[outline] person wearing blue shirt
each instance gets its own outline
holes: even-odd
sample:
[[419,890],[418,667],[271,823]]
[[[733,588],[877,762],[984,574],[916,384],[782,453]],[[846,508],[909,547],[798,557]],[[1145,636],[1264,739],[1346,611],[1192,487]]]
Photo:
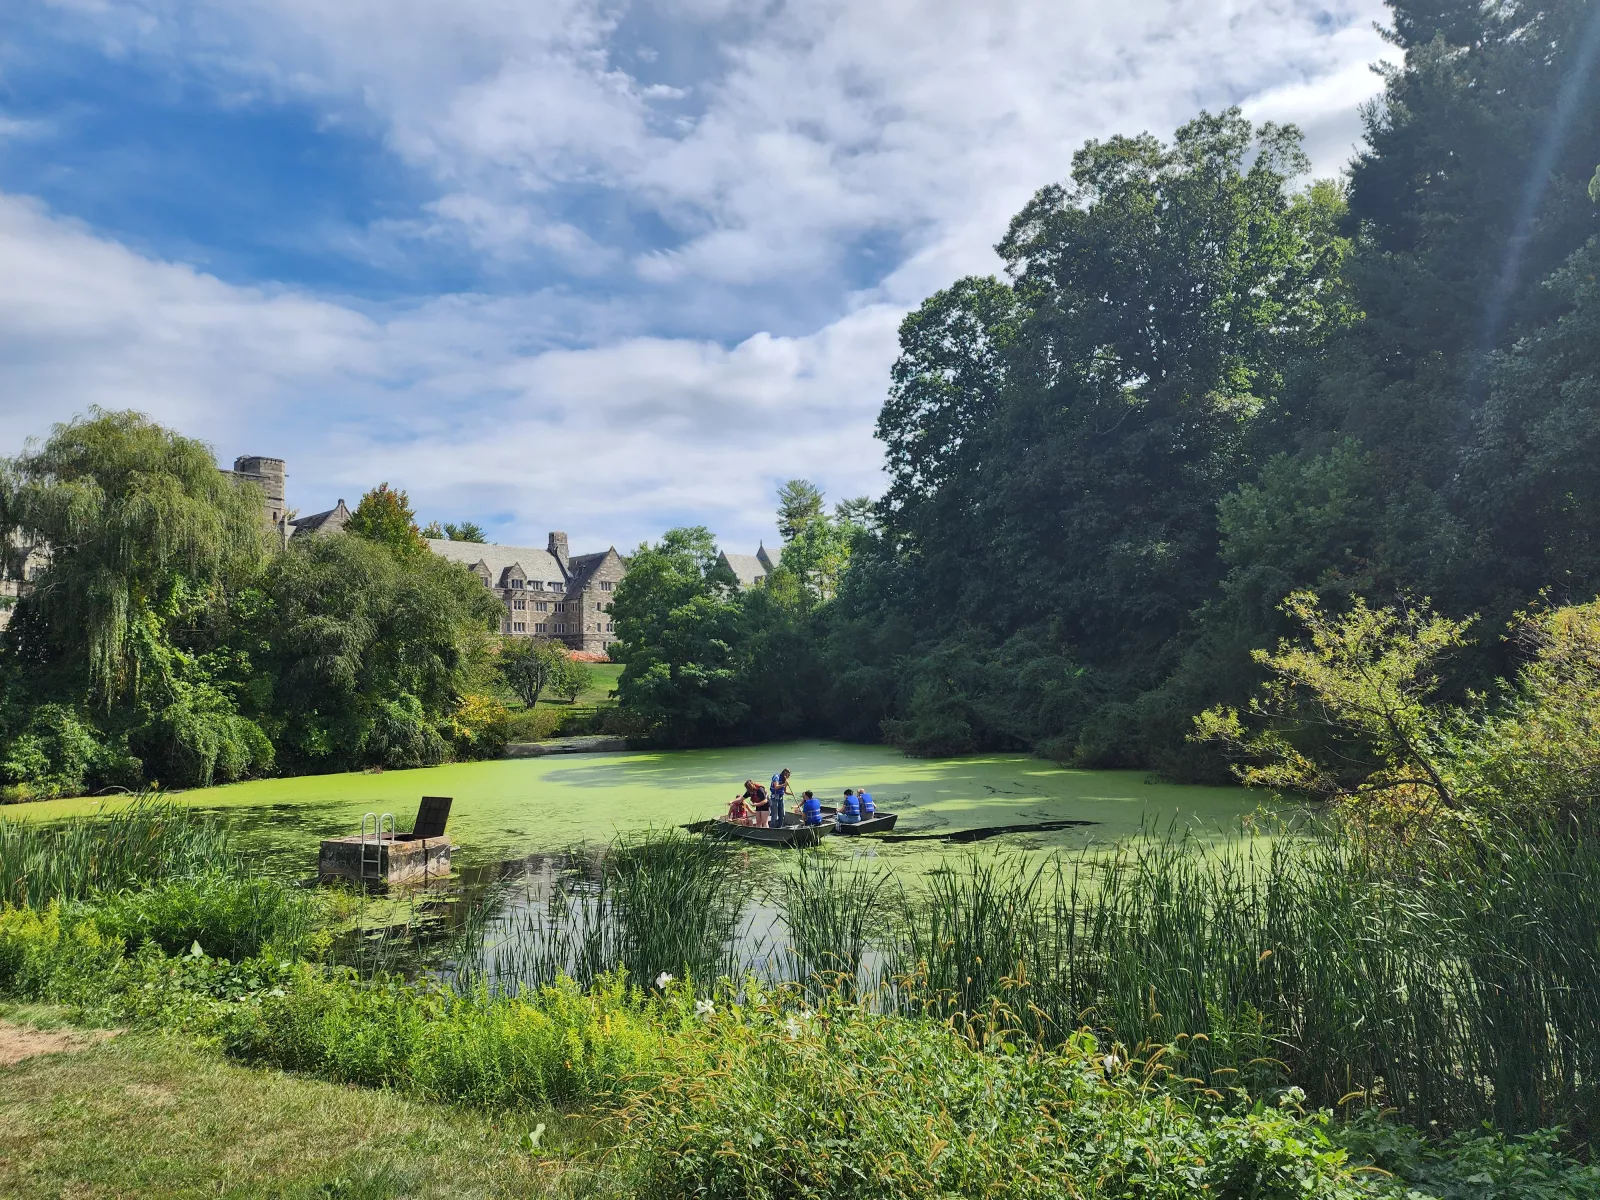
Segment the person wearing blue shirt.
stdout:
[[844,794],[843,802],[837,818],[841,824],[849,824],[858,823],[861,818],[861,810],[857,796],[853,789],[846,788]]
[[863,788],[857,790],[859,808],[863,817],[871,817],[876,813],[872,794]]
[[789,787],[790,770],[786,768],[773,776],[769,790],[770,808],[769,827],[780,828],[784,825],[784,804]]
[[805,824],[810,825],[821,825],[823,818],[820,802],[808,789],[802,793],[801,813]]

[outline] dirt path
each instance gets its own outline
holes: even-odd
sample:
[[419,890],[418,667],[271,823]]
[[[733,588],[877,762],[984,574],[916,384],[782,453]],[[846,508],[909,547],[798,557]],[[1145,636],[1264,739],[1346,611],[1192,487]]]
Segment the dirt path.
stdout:
[[0,1067],[7,1067],[40,1054],[77,1051],[102,1042],[115,1035],[113,1031],[69,1031],[39,1030],[0,1020]]

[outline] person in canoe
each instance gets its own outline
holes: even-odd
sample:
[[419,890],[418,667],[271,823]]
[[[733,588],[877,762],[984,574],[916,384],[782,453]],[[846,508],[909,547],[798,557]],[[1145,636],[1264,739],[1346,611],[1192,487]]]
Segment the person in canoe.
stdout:
[[836,818],[840,824],[856,824],[861,820],[861,810],[858,796],[854,789],[847,788],[844,792],[844,797]]
[[[759,824],[762,819],[761,815],[769,810],[769,800],[766,789],[752,780],[747,779],[744,784],[744,791],[730,804],[728,820],[737,823],[748,823]],[[740,817],[735,815],[736,810],[740,812]]]
[[857,797],[860,814],[862,819],[866,819],[875,815],[875,805],[871,793],[863,788],[857,788]]
[[780,828],[784,822],[784,804],[790,788],[790,770],[786,768],[773,776],[771,781],[769,827]]
[[800,807],[803,821],[807,825],[820,825],[823,821],[822,808],[820,802],[809,789],[802,793],[802,798]]

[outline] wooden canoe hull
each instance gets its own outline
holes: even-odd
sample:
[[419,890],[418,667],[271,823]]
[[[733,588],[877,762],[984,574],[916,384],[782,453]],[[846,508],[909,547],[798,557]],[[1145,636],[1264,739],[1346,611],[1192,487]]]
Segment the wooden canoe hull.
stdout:
[[[878,811],[874,815],[853,823],[836,821],[834,832],[843,836],[859,836],[863,834],[882,833],[893,830],[899,814]],[[824,806],[824,814],[837,815],[837,809]]]
[[757,844],[781,847],[808,847],[817,845],[822,837],[833,832],[834,821],[827,817],[820,825],[805,825],[797,815],[788,815],[782,828],[775,829],[762,826],[745,825],[718,819],[713,822],[711,832],[716,836],[739,839]]

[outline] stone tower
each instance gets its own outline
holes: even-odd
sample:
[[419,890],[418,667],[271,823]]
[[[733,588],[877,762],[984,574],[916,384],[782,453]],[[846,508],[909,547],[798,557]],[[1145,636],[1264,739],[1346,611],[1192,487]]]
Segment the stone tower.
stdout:
[[284,460],[258,456],[242,456],[235,459],[232,473],[236,478],[259,485],[265,496],[264,512],[270,524],[276,529],[282,526],[286,506],[285,497],[286,470]]
[[568,570],[569,555],[567,534],[563,532],[549,532],[548,537],[547,552],[558,561],[564,571]]

